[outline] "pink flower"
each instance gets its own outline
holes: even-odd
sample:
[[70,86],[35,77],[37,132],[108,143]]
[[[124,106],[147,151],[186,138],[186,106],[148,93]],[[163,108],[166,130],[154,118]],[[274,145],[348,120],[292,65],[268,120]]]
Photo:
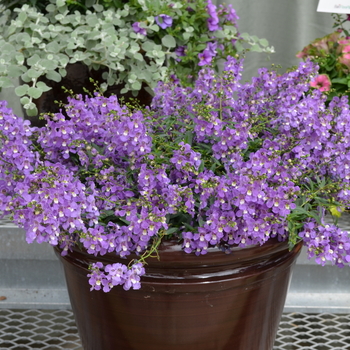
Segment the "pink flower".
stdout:
[[[341,43],[344,45],[341,47],[341,51],[339,56],[338,59],[337,59],[340,64],[347,67],[348,68],[350,68],[350,43],[348,40],[345,45],[345,43]],[[349,70],[343,67],[342,66],[342,70],[347,73],[348,71]]]
[[320,74],[322,75],[318,75],[311,83],[310,81],[310,86],[318,89],[323,92],[328,91],[329,91],[331,86],[331,82],[328,76],[329,75],[324,74]]
[[344,47],[342,51],[344,53],[349,54],[350,50],[350,45],[348,45]]
[[301,51],[296,55],[299,58],[308,58],[306,57],[312,58],[317,56],[320,57],[325,57],[337,47],[339,48],[338,44],[342,44],[339,42],[340,38],[340,33],[336,32],[335,32],[315,40]]

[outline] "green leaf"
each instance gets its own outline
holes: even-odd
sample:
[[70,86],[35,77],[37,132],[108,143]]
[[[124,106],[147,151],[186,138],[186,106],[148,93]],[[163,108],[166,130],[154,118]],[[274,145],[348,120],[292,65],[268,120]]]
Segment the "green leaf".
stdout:
[[24,105],[24,107],[26,110],[27,115],[30,116],[36,116],[38,115],[38,111],[37,108],[34,103],[29,103],[28,105]]
[[348,80],[345,76],[344,78],[336,78],[332,79],[332,83],[337,83],[341,84],[348,85]]
[[254,44],[250,49],[251,51],[258,52],[262,52],[262,51],[261,47],[257,44]]
[[106,218],[114,215],[114,210],[104,210],[106,211],[102,211],[100,215],[100,217],[102,220]]
[[59,68],[59,73],[61,76],[62,77],[66,77],[67,73],[66,69],[62,68]]
[[37,63],[46,70],[50,70],[49,71],[53,70],[57,68],[57,62],[53,60],[46,59],[42,59]]
[[303,214],[308,216],[308,212],[302,207],[298,206],[291,212],[291,215],[295,215],[294,216]]
[[118,217],[119,220],[127,225],[130,225],[130,221],[127,220],[121,217]]
[[166,235],[169,235],[174,233],[178,231],[178,228],[177,227],[173,227],[167,230],[166,231]]
[[205,44],[199,44],[201,45],[197,45],[195,49],[197,52],[201,52],[205,49],[207,45]]
[[61,48],[59,44],[55,41],[53,41],[49,43],[46,46],[46,50],[47,52],[56,53],[60,52]]
[[34,54],[34,55],[28,58],[27,60],[27,64],[31,66],[35,65],[40,59],[39,55],[38,54]]
[[8,69],[8,76],[14,78],[20,77],[25,71],[25,67],[21,66],[10,66]]
[[25,96],[21,98],[20,101],[22,105],[25,105],[30,103],[30,100],[28,96]]
[[188,41],[193,35],[192,33],[184,32],[182,35],[184,41]]
[[54,71],[50,71],[46,73],[46,77],[47,79],[52,80],[56,82],[60,82],[62,78],[61,79],[61,75],[58,72]]
[[0,87],[2,88],[6,88],[13,87],[14,85],[11,79],[10,79],[6,77],[0,77]]
[[201,163],[198,170],[199,173],[203,172],[205,166],[204,161],[201,161]]
[[24,12],[20,12],[18,16],[18,18],[22,23],[26,21],[25,20],[27,19],[27,14]]
[[36,83],[37,88],[41,90],[43,92],[45,92],[51,90],[52,88],[48,86],[43,82],[40,81]]
[[231,25],[226,25],[224,26],[225,32],[229,35],[231,36],[229,37],[235,36],[237,33],[237,28],[235,26]]
[[98,12],[102,12],[104,9],[103,5],[99,4],[97,4],[93,6],[95,11]]
[[184,142],[190,145],[192,145],[193,139],[193,132],[191,131],[187,131],[184,138]]
[[53,4],[49,4],[48,6],[47,4],[46,11],[49,12],[54,12],[56,10],[56,6]]
[[16,51],[16,49],[13,45],[9,43],[4,43],[3,45],[3,39],[2,41],[2,46],[1,48],[2,52],[12,53]]
[[251,36],[247,33],[242,33],[240,36],[246,41],[250,41],[251,40]]
[[69,61],[69,57],[67,55],[63,54],[58,54],[56,57],[57,61],[59,62],[61,67],[66,67]]
[[21,85],[15,88],[15,94],[20,97],[26,95],[29,89],[29,85],[25,84],[24,84],[22,85]]
[[172,48],[176,47],[176,42],[173,36],[169,35],[165,35],[162,39],[162,43],[165,47]]
[[142,61],[144,61],[144,59],[143,55],[137,52],[137,53],[134,54],[134,58],[137,60]]
[[225,32],[221,30],[218,30],[214,32],[215,37],[220,39],[224,39],[226,37],[226,33]]
[[63,0],[57,0],[56,3],[57,7],[61,7],[65,5],[65,1]]
[[18,53],[16,56],[17,63],[21,65],[24,63],[24,55],[22,53]]
[[193,232],[194,231],[195,231],[194,227],[190,225],[185,222],[182,222],[183,225],[188,229]]
[[27,76],[33,79],[37,79],[39,77],[43,74],[43,71],[41,71],[34,69],[29,69],[27,72]]
[[238,52],[242,52],[244,50],[244,46],[238,41],[236,41],[235,44],[234,44],[237,51]]
[[36,99],[40,97],[41,97],[42,93],[43,92],[39,89],[35,87],[30,87],[28,90],[28,95],[33,98]]
[[141,88],[141,82],[137,81],[135,81],[135,82],[131,84],[132,89],[135,90],[139,91]]
[[95,0],[85,0],[85,6],[88,8],[93,6],[95,2]]
[[154,31],[157,32],[159,31],[159,26],[157,25],[153,25],[148,28]]
[[267,47],[268,45],[268,41],[264,38],[263,38],[259,40],[260,45],[264,47]]

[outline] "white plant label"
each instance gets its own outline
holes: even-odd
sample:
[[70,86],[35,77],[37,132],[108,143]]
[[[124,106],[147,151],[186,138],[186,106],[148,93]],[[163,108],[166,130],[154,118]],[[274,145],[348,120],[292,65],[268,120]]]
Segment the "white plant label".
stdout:
[[319,0],[318,6],[317,8],[317,12],[337,13],[341,13],[350,14],[350,0]]

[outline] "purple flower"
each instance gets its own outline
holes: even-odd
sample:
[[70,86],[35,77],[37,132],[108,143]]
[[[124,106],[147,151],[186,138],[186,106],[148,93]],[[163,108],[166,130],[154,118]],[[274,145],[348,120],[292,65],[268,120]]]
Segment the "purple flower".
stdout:
[[206,51],[207,49],[212,56],[216,56],[217,52],[217,42],[208,42],[207,45]]
[[180,81],[177,77],[176,75],[172,74],[170,76],[170,81],[171,81],[175,84],[179,84],[180,82]]
[[134,32],[145,36],[147,35],[147,32],[145,28],[140,27],[140,22],[136,22],[132,24],[132,29],[133,27]]
[[173,21],[172,17],[164,14],[161,14],[157,16],[156,15],[155,20],[159,27],[162,27],[160,28],[165,29],[172,26]]
[[176,55],[180,57],[185,56],[185,51],[186,47],[184,46],[179,46],[173,51],[177,54]]
[[185,54],[186,46],[180,46],[178,47],[174,50],[174,51],[177,57],[174,59],[178,62],[181,62],[181,58],[179,57],[183,57],[187,54]]
[[211,0],[208,0],[207,11],[209,15],[209,17],[207,21],[209,30],[211,31],[215,31],[220,29],[219,22],[219,18],[218,14],[216,10],[217,9],[216,5],[213,4]]
[[211,63],[213,56],[211,52],[207,49],[206,48],[203,52],[198,54],[199,61],[198,65],[200,66],[209,65]]
[[219,6],[220,10],[219,11],[219,15],[224,15],[227,21],[235,25],[237,21],[239,18],[237,14],[236,13],[235,9],[233,9],[232,4],[225,6],[221,4]]

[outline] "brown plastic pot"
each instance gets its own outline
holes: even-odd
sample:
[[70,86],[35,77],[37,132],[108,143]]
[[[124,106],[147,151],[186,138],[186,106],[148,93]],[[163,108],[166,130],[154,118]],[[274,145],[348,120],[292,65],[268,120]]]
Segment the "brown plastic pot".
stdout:
[[126,262],[110,254],[98,258],[77,250],[62,258],[57,247],[56,252],[63,263],[72,307],[83,346],[85,350],[272,350],[284,305],[293,266],[301,248],[301,242],[290,252],[286,243],[271,240],[262,246],[253,246],[245,248],[235,248],[230,255],[213,248],[205,255],[199,257],[183,252],[180,246],[172,242],[163,242],[159,254],[160,260],[150,258],[146,267],[146,275],[142,277],[142,289],[125,291],[119,286],[106,293],[99,291],[90,291],[87,278],[89,264],[96,261],[105,263]]

